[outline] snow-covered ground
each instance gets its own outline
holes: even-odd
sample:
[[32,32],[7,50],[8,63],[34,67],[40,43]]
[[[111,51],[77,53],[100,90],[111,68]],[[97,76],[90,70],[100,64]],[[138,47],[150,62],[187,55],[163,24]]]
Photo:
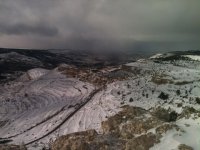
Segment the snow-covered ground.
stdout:
[[200,61],[200,56],[192,55],[183,55],[183,57],[189,58],[193,60]]
[[162,58],[163,54],[159,54],[161,53],[157,54],[156,54],[150,57],[150,59],[161,58]]
[[176,124],[180,127],[180,130],[177,131],[176,129],[170,130],[161,138],[161,142],[150,149],[151,150],[177,150],[177,148],[180,144],[184,144],[191,147],[195,150],[199,150],[200,146],[200,135],[199,137],[200,129],[200,118],[196,119],[191,119],[191,118],[189,119],[184,119],[178,120]]
[[0,63],[4,61],[12,61],[17,63],[18,62],[23,62],[29,64],[33,64],[37,65],[42,66],[42,62],[35,58],[26,56],[27,55],[23,55],[15,52],[11,52],[9,53],[4,53],[0,54]]
[[[90,129],[94,129],[100,133],[102,132],[101,126],[101,122],[116,114],[121,110],[121,106],[128,105],[135,106],[150,110],[160,106],[164,108],[174,110],[180,114],[186,106],[192,107],[199,111],[200,105],[196,103],[196,98],[200,96],[200,70],[190,64],[190,67],[181,65],[181,60],[174,63],[156,63],[151,60],[146,60],[125,64],[130,68],[129,72],[133,73],[132,76],[122,81],[116,81],[105,86],[95,93],[92,93],[97,90],[94,85],[74,78],[67,78],[56,70],[33,69],[29,71],[18,80],[7,85],[1,86],[0,91],[0,121],[7,121],[0,129],[1,138],[11,138],[15,144],[26,143],[39,139],[36,143],[28,146],[31,150],[36,145],[48,144],[50,140],[66,134]],[[160,143],[154,146],[151,150],[166,149],[176,149],[180,143],[189,145],[196,150],[200,147],[198,135],[200,130],[199,123],[199,119],[180,119],[175,123],[186,132],[180,134],[175,131],[171,130],[164,135]],[[162,92],[168,97],[163,99],[160,96]],[[188,142],[191,137],[196,137],[194,141]],[[170,142],[172,147],[166,147]],[[86,105],[81,105],[87,101]],[[184,126],[188,124],[191,126]]]
[[19,144],[23,142],[27,143],[44,135],[53,129],[64,120],[66,116],[67,116],[76,110],[76,107],[83,103],[86,99],[91,93],[95,88],[90,84],[82,82],[76,79],[71,79],[66,77],[55,70],[50,71],[46,71],[41,69],[37,69],[28,71],[28,75],[32,77],[30,81],[12,83],[9,85],[1,87],[0,98],[1,98],[0,105],[0,121],[7,121],[6,125],[1,128],[0,132],[1,138],[12,138],[13,142]]

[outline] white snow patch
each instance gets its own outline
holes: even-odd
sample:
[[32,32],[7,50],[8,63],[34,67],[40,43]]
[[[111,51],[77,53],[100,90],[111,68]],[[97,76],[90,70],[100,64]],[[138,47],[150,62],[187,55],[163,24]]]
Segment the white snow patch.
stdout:
[[159,54],[156,54],[150,57],[150,59],[162,58],[163,54],[157,53]]
[[28,75],[30,79],[34,80],[37,79],[42,76],[48,73],[50,71],[45,69],[39,68],[34,68],[36,69],[32,69],[27,72],[27,76]]
[[200,56],[194,55],[181,55],[184,57],[189,58],[193,60],[200,61]]
[[184,144],[189,146],[193,148],[195,150],[199,150],[200,146],[200,135],[199,137],[200,129],[200,118],[196,119],[189,118],[191,119],[182,119],[176,122],[176,123],[180,128],[181,130],[178,131],[174,129],[169,131],[161,138],[161,142],[158,144],[154,145],[150,150],[166,150],[177,149],[180,144]]

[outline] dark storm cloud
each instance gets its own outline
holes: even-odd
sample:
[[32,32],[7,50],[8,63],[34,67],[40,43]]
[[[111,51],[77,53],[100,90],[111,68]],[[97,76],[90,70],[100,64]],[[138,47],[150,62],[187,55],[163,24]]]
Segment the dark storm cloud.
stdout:
[[40,0],[0,0],[0,46],[43,48],[60,48],[83,49],[102,49],[139,50],[146,49],[153,50],[158,49],[175,50],[184,48],[187,49],[200,49],[200,21],[199,16],[200,12],[199,8],[200,4],[200,0],[122,0]]
[[24,24],[8,25],[4,25],[0,24],[0,33],[5,34],[9,34],[7,35],[12,34],[17,35],[26,34],[24,35],[28,34],[32,34],[35,35],[33,34],[44,36],[56,36],[54,35],[58,34],[58,29],[53,27],[46,26],[40,25],[32,26],[28,26]]

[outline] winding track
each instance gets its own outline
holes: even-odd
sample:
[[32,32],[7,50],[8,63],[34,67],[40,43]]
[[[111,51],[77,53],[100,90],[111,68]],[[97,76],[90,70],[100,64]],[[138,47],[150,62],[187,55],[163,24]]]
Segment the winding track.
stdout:
[[42,124],[51,119],[57,115],[61,112],[64,111],[64,110],[66,106],[65,106],[63,107],[59,110],[59,111],[55,113],[51,116],[44,120],[29,128],[25,130],[21,133],[19,133],[5,138],[8,139],[13,138],[25,133],[26,132]]
[[84,106],[99,92],[105,88],[105,86],[103,86],[99,88],[94,90],[86,99],[85,102],[84,102],[77,107],[76,110],[64,118],[62,122],[58,125],[55,127],[50,131],[44,135],[39,138],[36,139],[27,143],[25,143],[26,146],[34,143],[46,137],[54,132],[58,129],[67,121],[74,115]]
[[[94,89],[94,86],[90,84],[86,84],[75,79],[69,79],[54,70],[49,73],[42,76],[32,81],[32,80],[26,82],[3,87],[0,96],[2,99],[0,103],[7,102],[0,106],[0,112],[5,109],[8,113],[3,116],[0,113],[0,118],[3,117],[12,117],[13,120],[11,124],[9,124],[0,130],[2,136],[9,140],[13,140],[13,142],[19,142],[22,140],[26,140],[25,143],[28,143],[33,140],[39,139],[44,135],[50,134],[51,130],[55,130],[60,123],[64,122],[63,119],[70,118],[70,116],[73,112],[80,107],[84,105],[85,101],[89,101],[90,97],[98,89]],[[37,137],[33,139],[32,132],[39,128],[45,133],[39,133]],[[48,129],[48,124],[52,124],[49,130],[43,131],[47,127]],[[69,112],[67,108],[72,106],[73,108]],[[26,114],[31,114],[27,118]],[[28,93],[28,97],[24,94]],[[60,114],[63,118],[59,118]],[[24,122],[20,122],[23,118]],[[6,101],[7,99],[12,99],[8,101]],[[16,100],[13,102],[12,100]],[[59,120],[59,122],[56,121]]]

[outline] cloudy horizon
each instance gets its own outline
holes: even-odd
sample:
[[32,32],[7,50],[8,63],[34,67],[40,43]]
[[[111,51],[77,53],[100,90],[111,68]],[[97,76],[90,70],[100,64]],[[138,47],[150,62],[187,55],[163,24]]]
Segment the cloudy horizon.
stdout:
[[198,0],[148,0],[91,0],[33,0],[0,0],[0,47],[17,48],[53,49],[77,49],[100,50],[152,50],[179,50],[200,49],[200,28],[199,11],[200,1]]

